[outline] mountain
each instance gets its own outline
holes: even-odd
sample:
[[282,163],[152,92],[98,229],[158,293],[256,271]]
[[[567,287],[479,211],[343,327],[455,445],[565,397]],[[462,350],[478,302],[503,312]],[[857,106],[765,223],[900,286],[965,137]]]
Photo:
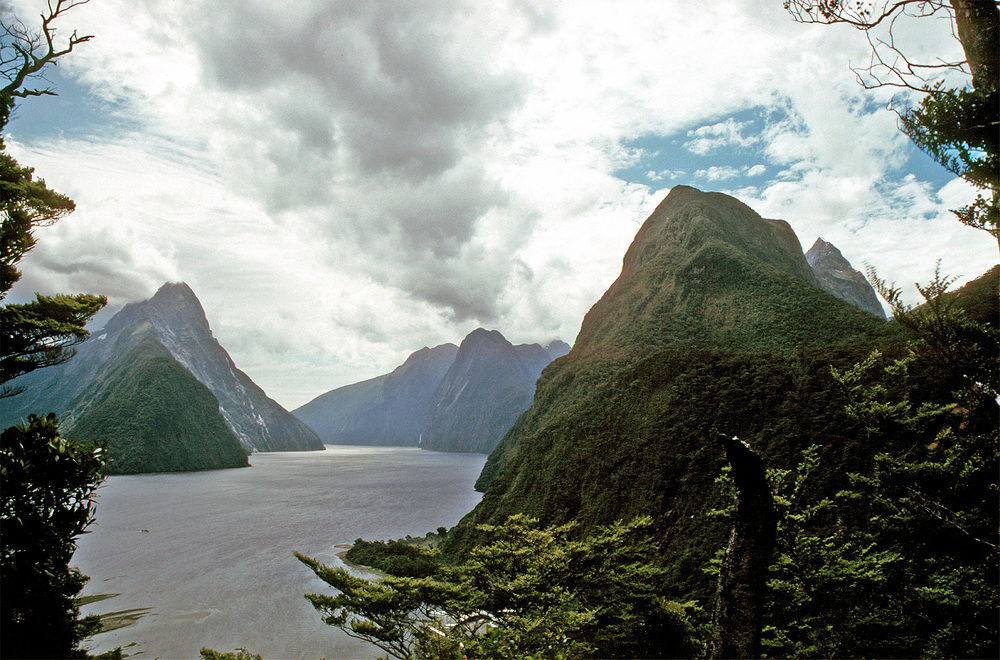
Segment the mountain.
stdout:
[[[428,450],[490,453],[515,421],[531,404],[537,380],[542,371],[554,359],[550,352],[538,344],[513,345],[499,332],[479,328],[470,333],[462,342],[455,359],[435,393],[431,420],[420,446]],[[550,344],[557,354],[565,344],[554,342]]]
[[545,349],[551,359],[554,360],[569,353],[571,349],[570,345],[563,341],[559,340],[554,340],[545,346]]
[[111,474],[188,471],[248,466],[247,453],[220,413],[218,401],[210,391],[166,352],[148,329],[136,334],[128,351],[110,361],[104,371],[71,404],[79,411],[67,432],[80,441],[107,442],[110,460],[108,467]]
[[[460,348],[450,343],[417,351],[391,373],[329,391],[292,412],[313,429],[326,443],[384,446],[414,446],[443,451],[467,451],[488,453],[521,412],[529,406],[538,375],[552,360],[569,352],[569,345],[557,339],[544,348],[538,344],[511,345],[499,332],[479,329],[467,335]],[[475,441],[469,442],[463,432],[475,433]],[[499,353],[491,355],[491,347],[501,347]],[[472,387],[461,393],[462,383]]]
[[404,363],[388,374],[333,390],[321,395],[292,412],[295,416],[313,429],[325,443],[382,446],[417,446],[429,423],[434,393],[455,358],[459,348],[450,343],[430,348],[425,347],[410,355]]
[[805,255],[806,261],[813,270],[822,289],[842,300],[847,302],[884,320],[885,314],[874,290],[863,274],[856,270],[843,256],[839,249],[819,237]]
[[[126,305],[104,327],[79,346],[75,357],[66,363],[27,374],[18,381],[27,389],[22,395],[0,400],[0,421],[6,425],[17,423],[32,412],[56,412],[63,420],[64,431],[79,436],[81,430],[99,435],[112,429],[125,429],[112,413],[143,420],[152,435],[149,441],[169,452],[167,436],[176,431],[178,437],[193,439],[202,435],[195,422],[208,424],[205,429],[218,429],[214,421],[195,411],[210,408],[246,453],[252,450],[267,451],[322,449],[322,444],[313,432],[267,396],[249,377],[237,369],[226,351],[213,336],[199,300],[186,284],[166,284],[148,301]],[[200,408],[188,409],[194,400],[200,401]],[[199,466],[213,464],[203,456]],[[216,401],[211,404],[202,388]],[[156,437],[156,429],[163,429],[162,437]],[[116,439],[111,447],[121,446]]]
[[[644,223],[624,257],[621,275],[587,314],[571,351],[542,372],[531,407],[516,422],[489,457],[477,484],[484,497],[452,532],[444,550],[460,557],[479,541],[479,524],[498,524],[514,513],[525,513],[547,524],[575,521],[581,536],[600,526],[639,515],[653,516],[666,565],[679,595],[710,595],[713,583],[699,569],[725,541],[726,526],[705,513],[719,502],[715,482],[724,462],[715,434],[736,435],[763,453],[771,467],[790,467],[799,459],[801,449],[818,442],[829,465],[843,468],[854,451],[865,451],[843,409],[843,394],[830,375],[830,365],[853,365],[888,335],[887,324],[822,290],[791,227],[784,221],[763,218],[743,203],[728,196],[677,185]],[[831,479],[844,472],[830,468]]]

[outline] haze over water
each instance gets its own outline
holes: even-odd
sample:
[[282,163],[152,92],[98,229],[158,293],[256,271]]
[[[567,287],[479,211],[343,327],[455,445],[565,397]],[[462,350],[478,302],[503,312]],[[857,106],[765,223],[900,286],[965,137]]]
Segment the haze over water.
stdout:
[[250,468],[191,473],[111,477],[98,492],[97,521],[81,539],[72,563],[91,578],[83,594],[121,594],[82,608],[86,614],[150,608],[135,626],[96,635],[90,643],[96,652],[136,643],[124,650],[141,658],[196,658],[203,645],[225,652],[242,646],[267,658],[373,658],[379,651],[325,625],[302,594],[331,591],[291,554],[294,549],[328,564],[339,564],[337,544],[349,544],[359,537],[369,540],[421,536],[442,526],[451,527],[481,499],[472,487],[485,461],[485,455],[428,452],[416,449],[328,446],[324,452],[253,454]]

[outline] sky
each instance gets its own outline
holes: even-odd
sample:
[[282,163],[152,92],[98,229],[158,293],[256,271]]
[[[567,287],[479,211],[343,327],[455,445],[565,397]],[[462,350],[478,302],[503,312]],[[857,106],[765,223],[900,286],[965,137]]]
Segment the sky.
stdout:
[[[4,133],[8,152],[77,204],[75,213],[35,234],[39,244],[21,263],[24,275],[6,301],[19,302],[39,293],[101,292],[110,298],[98,326],[125,303],[147,299],[166,281],[187,281],[201,301],[215,335],[240,368],[288,410],[328,390],[388,372],[420,347],[459,341],[476,327],[500,330],[512,343],[574,341],[584,315],[618,276],[623,256],[642,222],[676,184],[732,194],[764,216],[787,220],[807,250],[819,236],[834,244],[860,271],[869,263],[916,303],[914,283],[929,281],[937,262],[962,285],[998,262],[997,243],[986,233],[961,226],[948,211],[972,200],[973,190],[911,146],[887,105],[899,89],[864,90],[852,69],[869,61],[865,35],[844,26],[799,25],[784,12],[781,0],[566,2],[542,0],[341,1],[93,0],[58,19],[57,41],[77,32],[95,37],[47,69],[47,85],[59,94],[21,102]],[[963,59],[948,20],[931,18],[899,23],[896,36],[911,56]],[[38,0],[2,0],[0,12],[40,25]]]

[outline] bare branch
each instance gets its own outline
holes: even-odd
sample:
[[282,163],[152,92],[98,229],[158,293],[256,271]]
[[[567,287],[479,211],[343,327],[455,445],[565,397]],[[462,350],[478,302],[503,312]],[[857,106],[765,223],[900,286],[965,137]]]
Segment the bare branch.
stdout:
[[14,97],[23,98],[30,96],[55,95],[53,89],[21,89],[30,78],[39,76],[42,69],[49,64],[56,64],[55,60],[73,51],[76,46],[92,39],[93,35],[79,35],[75,30],[62,48],[56,45],[56,29],[53,25],[54,21],[72,8],[88,3],[90,0],[58,0],[54,3],[49,0],[46,13],[41,14],[41,31],[33,31],[17,18],[10,21],[0,21],[4,38],[0,51],[0,73],[9,81],[0,91],[0,102],[4,102],[9,107]]
[[910,59],[896,43],[894,32],[898,20],[902,18],[926,18],[938,15],[948,17],[953,37],[961,43],[955,24],[955,11],[951,0],[900,0],[893,2],[826,0],[785,0],[784,7],[796,21],[805,24],[845,24],[865,32],[871,49],[871,58],[867,66],[852,68],[860,84],[865,88],[894,87],[932,94],[940,93],[933,89],[932,79],[948,71],[957,71],[971,76],[968,61],[945,61],[940,59],[929,62],[917,62]]

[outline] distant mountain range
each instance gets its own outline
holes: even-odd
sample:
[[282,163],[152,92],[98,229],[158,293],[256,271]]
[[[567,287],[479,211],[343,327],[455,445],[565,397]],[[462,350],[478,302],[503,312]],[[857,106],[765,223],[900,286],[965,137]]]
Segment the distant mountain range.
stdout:
[[111,460],[110,469],[113,473],[169,471],[245,466],[249,451],[319,450],[323,445],[315,433],[271,399],[239,369],[213,335],[196,294],[184,283],[165,284],[149,301],[126,305],[100,330],[79,346],[75,357],[64,364],[32,372],[16,381],[26,392],[0,401],[0,424],[7,426],[21,421],[30,413],[58,413],[65,432],[80,440],[108,441]]
[[332,444],[355,444],[379,446],[419,446],[431,450],[487,453],[493,449],[517,418],[531,404],[535,381],[547,364],[570,351],[567,343],[557,340],[544,347],[537,344],[511,345],[500,332],[477,329],[468,335],[459,347],[449,344],[419,350],[391,373],[327,392],[294,411],[294,415],[314,429],[325,442]]
[[454,344],[448,343],[431,348],[425,347],[408,356],[405,362],[390,373],[324,393],[291,412],[299,419],[311,427],[325,443],[336,444],[382,446],[417,446],[430,423],[434,393],[455,359],[458,349]]

